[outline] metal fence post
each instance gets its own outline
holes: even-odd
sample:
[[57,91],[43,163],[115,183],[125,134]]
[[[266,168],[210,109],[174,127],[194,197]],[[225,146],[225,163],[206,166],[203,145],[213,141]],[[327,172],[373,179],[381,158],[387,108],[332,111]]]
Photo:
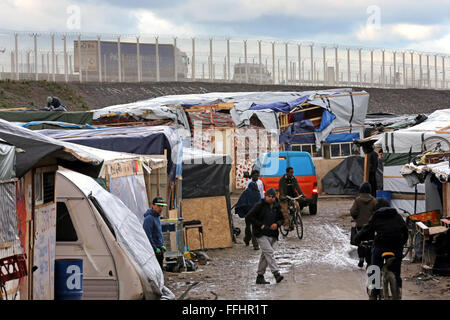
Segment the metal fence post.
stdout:
[[351,49],[347,48],[347,63],[348,71],[347,69],[348,77],[348,85],[351,85],[351,72],[350,55],[350,50]]
[[299,84],[300,86],[302,82],[301,75],[301,44],[296,45],[298,46],[298,74]]
[[362,76],[362,51],[361,53],[362,49],[360,47],[359,50],[359,77],[360,87],[362,87],[362,81],[363,83]]
[[407,87],[407,83],[406,68],[406,59],[405,54],[406,56],[405,52],[402,52],[402,56],[403,72],[403,84],[405,88]]
[[419,80],[420,78],[419,82],[419,86],[417,87],[422,88],[423,84],[423,80],[422,65],[422,54],[419,54]]
[[258,40],[258,49],[259,65],[259,83],[262,84],[262,55],[261,40]]
[[231,81],[232,79],[231,74],[231,70],[230,53],[230,39],[227,39],[227,71],[227,80]]
[[371,87],[373,87],[374,83],[374,61],[373,56],[374,50],[371,50],[371,71],[370,75]]
[[47,54],[47,81],[50,81],[50,56],[48,51]]
[[336,85],[340,84],[339,83],[339,70],[338,53],[338,46],[336,46],[335,49],[335,80]]
[[52,55],[52,77],[53,81],[57,80],[55,78],[55,55],[54,38],[54,34],[52,34],[51,37],[51,43],[52,49],[51,47]]
[[442,88],[445,89],[446,87],[446,82],[445,65],[445,57],[443,54],[442,59],[442,72],[443,76],[442,77],[443,80],[442,84]]
[[44,54],[41,54],[41,72],[43,76],[45,73],[45,67]]
[[289,84],[289,67],[288,46],[288,42],[286,42],[285,45],[285,57],[286,71],[285,84]]
[[386,86],[385,79],[386,75],[385,68],[385,51],[383,48],[382,53],[382,61],[381,76],[382,80],[381,84],[384,89]]
[[326,77],[327,73],[326,66],[326,46],[324,46],[323,49],[323,85],[325,86],[327,84]]
[[15,40],[15,66],[16,80],[19,80],[19,67],[18,50],[18,34],[16,33],[14,34]]
[[248,83],[249,81],[248,76],[248,72],[247,55],[247,40],[243,40],[244,46],[244,56],[245,72],[245,83]]
[[101,56],[102,58],[101,45],[101,37],[99,36],[97,36],[97,59],[98,75],[100,84],[103,80],[102,73],[102,61]]
[[64,50],[64,76],[65,82],[68,82],[68,76],[67,53],[67,42],[66,35],[63,36]]
[[82,80],[82,65],[81,48],[81,37],[82,36],[78,35],[78,55],[79,77],[79,81],[81,84]]
[[414,69],[413,58],[414,52],[411,51],[410,53],[411,57],[411,77],[412,87],[415,87],[415,76],[414,72],[415,73]]
[[431,88],[430,73],[429,55],[427,53],[427,81],[428,89],[430,89]]
[[276,81],[275,74],[275,42],[272,42],[272,71],[273,83],[274,85],[276,83],[275,79]]
[[435,82],[434,89],[437,89],[438,87],[438,73],[437,69],[438,71],[437,64],[437,55],[436,53],[434,57],[435,57],[434,61],[435,60],[434,64],[435,68]]
[[191,80],[194,81],[195,81],[195,38],[192,38],[192,55],[191,64],[192,69],[191,74]]
[[314,65],[313,48],[314,44],[312,42],[310,50],[311,58],[311,85],[315,84],[314,83]]
[[118,36],[117,41],[117,50],[118,68],[118,82],[122,82],[122,66],[121,45],[120,36]]
[[155,37],[155,44],[156,62],[156,81],[159,82],[160,82],[160,68],[159,51],[159,37]]
[[212,70],[213,60],[213,40],[212,38],[208,39],[210,40],[210,51],[209,68],[209,79],[212,80],[213,80]]
[[396,66],[396,51],[394,51],[393,54],[393,66],[394,70],[393,85],[394,89],[396,86],[396,73],[397,75]]
[[34,67],[35,77],[35,81],[38,81],[38,61],[37,44],[37,34],[33,34],[34,46]]
[[174,46],[173,44],[174,53],[174,79],[176,83],[178,80],[177,62],[177,39],[175,36],[174,41]]

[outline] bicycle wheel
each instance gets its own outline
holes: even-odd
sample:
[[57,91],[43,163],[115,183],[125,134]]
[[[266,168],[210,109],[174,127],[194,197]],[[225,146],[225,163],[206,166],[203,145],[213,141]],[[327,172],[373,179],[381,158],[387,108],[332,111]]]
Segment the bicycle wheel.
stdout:
[[295,218],[294,222],[298,238],[301,239],[303,238],[303,224],[302,219],[300,213],[296,212],[295,214]]
[[414,234],[412,230],[409,230],[408,233],[408,239],[403,248],[402,256],[404,259],[413,248],[413,242]]
[[285,237],[288,235],[289,231],[290,230],[285,230],[283,226],[280,226],[279,228],[279,232]]
[[450,151],[450,144],[448,140],[440,136],[432,136],[427,138],[426,138],[422,144],[422,152],[428,151],[431,152],[446,152]]

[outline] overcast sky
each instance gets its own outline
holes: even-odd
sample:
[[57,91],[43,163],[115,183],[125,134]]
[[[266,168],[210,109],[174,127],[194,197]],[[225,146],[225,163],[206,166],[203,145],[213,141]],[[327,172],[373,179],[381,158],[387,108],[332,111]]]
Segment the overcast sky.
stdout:
[[0,30],[76,32],[120,34],[156,34],[189,38],[198,37],[264,38],[297,41],[382,48],[416,49],[420,51],[450,53],[450,0],[367,0],[349,1],[339,0],[208,0],[69,0],[0,0]]

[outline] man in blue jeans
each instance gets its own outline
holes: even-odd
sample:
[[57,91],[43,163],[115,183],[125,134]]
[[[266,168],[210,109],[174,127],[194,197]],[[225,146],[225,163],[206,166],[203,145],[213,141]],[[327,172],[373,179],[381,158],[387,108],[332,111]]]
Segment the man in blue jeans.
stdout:
[[284,219],[282,214],[281,209],[276,197],[276,193],[275,189],[271,188],[266,191],[264,200],[263,199],[252,208],[246,217],[252,225],[252,229],[261,250],[261,254],[258,266],[257,273],[256,284],[268,284],[269,282],[265,280],[264,275],[268,265],[275,278],[277,283],[283,280],[283,277],[280,273],[274,257],[274,247],[279,235],[278,228],[282,224]]
[[[355,242],[359,243],[364,240],[374,240],[373,244],[371,260],[371,265],[375,265],[379,267],[381,272],[383,264],[382,252],[393,252],[395,255],[395,260],[391,267],[392,271],[395,275],[401,298],[402,281],[401,276],[401,271],[402,253],[404,245],[408,238],[408,230],[406,224],[395,208],[390,207],[389,202],[382,198],[377,200],[375,208],[375,212],[369,221],[355,237]],[[376,289],[370,293],[370,300],[375,299],[380,290]]]
[[163,244],[163,240],[161,223],[160,216],[163,209],[167,205],[162,197],[155,197],[152,202],[152,208],[148,209],[144,214],[144,218],[143,227],[146,234],[154,250],[156,257],[161,268],[163,268],[164,254],[166,248]]

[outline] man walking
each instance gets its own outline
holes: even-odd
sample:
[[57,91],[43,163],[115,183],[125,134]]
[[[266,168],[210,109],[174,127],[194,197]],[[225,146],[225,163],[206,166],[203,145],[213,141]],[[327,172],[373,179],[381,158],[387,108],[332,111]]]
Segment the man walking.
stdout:
[[264,199],[265,196],[264,191],[264,187],[263,183],[259,178],[259,174],[261,173],[257,170],[252,170],[251,175],[251,180],[248,181],[246,186],[246,190],[252,181],[256,183],[261,196],[261,199]]
[[286,173],[280,178],[278,187],[281,207],[283,216],[284,218],[284,222],[283,226],[285,230],[293,230],[293,226],[290,227],[288,204],[287,196],[293,197],[297,197],[297,192],[299,196],[304,196],[304,195],[299,185],[297,180],[294,176],[294,171],[292,167],[286,167]]
[[278,228],[282,223],[283,219],[280,206],[276,198],[276,193],[275,189],[271,188],[266,191],[265,198],[253,207],[247,215],[247,219],[251,222],[254,236],[255,236],[262,252],[260,258],[257,271],[256,284],[266,284],[271,283],[265,280],[264,275],[268,265],[275,278],[277,283],[281,282],[284,278],[280,273],[274,257],[274,247],[279,235]]
[[148,209],[144,214],[144,220],[143,227],[148,238],[155,252],[155,255],[162,270],[163,267],[164,255],[166,248],[163,244],[162,228],[161,225],[160,216],[164,206],[165,208],[167,205],[162,197],[155,197],[152,202],[152,208]]

